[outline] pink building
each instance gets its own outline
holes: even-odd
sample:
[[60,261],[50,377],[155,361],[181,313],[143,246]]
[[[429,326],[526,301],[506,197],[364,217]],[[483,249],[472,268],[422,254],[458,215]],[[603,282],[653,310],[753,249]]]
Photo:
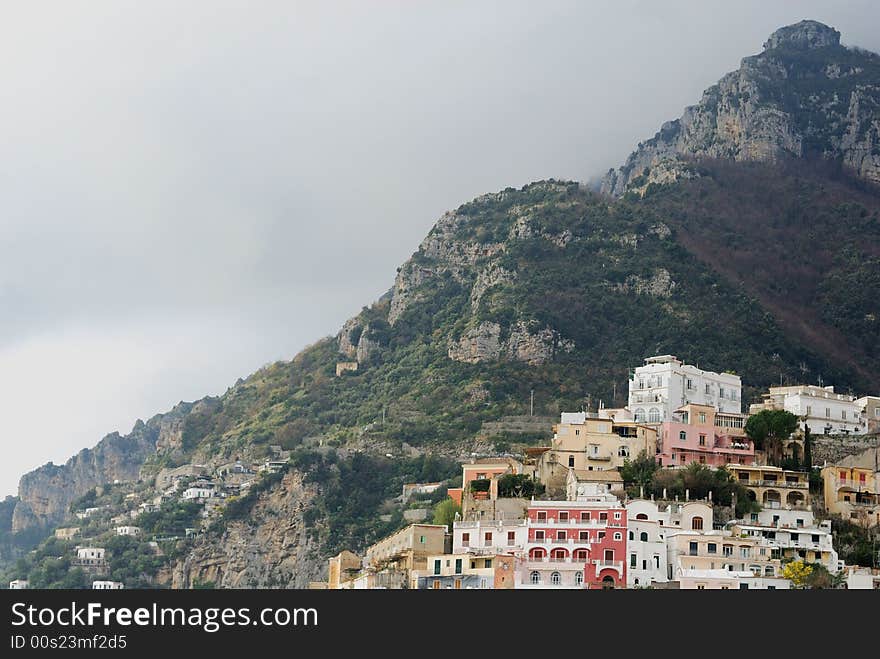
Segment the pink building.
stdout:
[[626,510],[612,495],[600,495],[576,501],[532,501],[527,513],[528,527],[524,558],[519,567],[520,575],[515,588],[577,588],[594,589],[626,587]]
[[719,413],[712,406],[689,404],[675,410],[672,420],[662,423],[657,444],[658,448],[657,461],[659,465],[667,467],[684,466],[692,462],[718,467],[730,464],[754,465],[755,451],[752,441],[745,435],[744,426],[748,415],[733,413]]

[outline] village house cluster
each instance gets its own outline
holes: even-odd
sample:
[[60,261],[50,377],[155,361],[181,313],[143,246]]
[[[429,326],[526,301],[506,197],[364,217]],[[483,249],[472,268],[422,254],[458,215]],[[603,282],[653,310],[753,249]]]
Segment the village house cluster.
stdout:
[[[869,396],[857,398],[814,386],[772,387],[760,403],[742,413],[742,384],[738,375],[701,370],[670,355],[651,357],[631,372],[627,407],[562,414],[548,446],[526,448],[523,457],[488,458],[462,465],[462,487],[447,490],[462,510],[452,525],[412,524],[369,547],[363,557],[346,550],[329,560],[327,581],[313,584],[314,588],[343,589],[405,588],[410,589],[595,589],[643,588],[784,590],[798,585],[785,575],[786,565],[797,562],[824,568],[851,589],[880,587],[878,571],[844,564],[834,547],[832,521],[816,516],[807,472],[770,465],[765,451],[757,449],[744,430],[749,416],[764,409],[789,411],[798,417],[799,429],[782,443],[785,457],[804,459],[804,428],[817,435],[861,435],[880,431],[880,398]],[[677,497],[628,496],[620,470],[623,464],[644,452],[662,469],[678,470],[694,463],[727,469],[756,505],[742,519],[735,514],[735,502],[723,507],[711,498],[693,500],[688,491]],[[825,510],[867,527],[880,524],[880,479],[876,448],[872,455],[854,455],[821,467]],[[505,477],[520,476],[544,487],[542,495],[516,496],[501,491]],[[412,483],[404,487],[404,495],[421,487]]]

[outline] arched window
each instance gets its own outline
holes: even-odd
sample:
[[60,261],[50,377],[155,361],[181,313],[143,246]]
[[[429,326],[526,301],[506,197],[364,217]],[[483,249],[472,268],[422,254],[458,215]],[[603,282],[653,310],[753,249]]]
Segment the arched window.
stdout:
[[647,532],[642,532],[640,535],[640,541],[645,542],[649,541],[648,540],[648,536]]
[[619,541],[622,540],[622,533],[618,532],[615,532],[613,538],[615,541]]
[[551,584],[554,585],[560,585],[561,581],[561,576],[559,572],[553,572],[551,575]]
[[539,572],[537,571],[532,571],[530,575],[530,578],[531,584],[536,585],[541,583],[541,577]]
[[588,559],[588,554],[587,550],[583,549],[576,550],[574,555],[575,559],[585,561]]
[[646,520],[648,519],[648,515],[644,513],[640,513],[636,515],[635,519],[638,520]]
[[629,531],[628,538],[630,541],[634,540],[634,533],[631,531]]
[[634,413],[634,421],[637,423],[641,423],[645,421],[645,411],[641,408],[637,408]]
[[620,457],[629,457],[630,453],[628,447],[624,446],[620,446],[619,449],[618,453]]
[[584,577],[583,572],[577,572],[575,576],[575,584],[579,586],[583,585],[584,579]]
[[650,423],[659,423],[661,419],[660,414],[660,410],[657,408],[650,408],[648,419]]
[[773,566],[769,565],[765,566],[765,576],[768,576],[773,577],[775,573],[774,568]]
[[703,519],[700,517],[694,517],[692,520],[692,530],[702,530],[703,528]]
[[679,433],[679,437],[680,441],[685,442],[687,439],[687,435],[686,431],[680,431]]

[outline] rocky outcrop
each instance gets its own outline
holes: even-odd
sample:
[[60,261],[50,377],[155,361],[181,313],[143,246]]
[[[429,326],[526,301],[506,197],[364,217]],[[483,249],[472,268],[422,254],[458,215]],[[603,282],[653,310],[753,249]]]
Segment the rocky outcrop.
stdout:
[[218,588],[307,588],[310,581],[321,579],[326,568],[326,557],[322,556],[318,543],[311,538],[303,519],[303,514],[317,494],[316,486],[304,484],[301,473],[291,472],[284,477],[279,485],[262,494],[246,519],[230,522],[220,538],[210,535],[200,536],[185,558],[176,563],[171,572],[171,587],[176,588],[190,588],[197,584],[212,584]]
[[92,449],[85,449],[62,465],[47,464],[23,476],[19,484],[19,501],[14,509],[12,527],[15,532],[34,527],[50,527],[59,523],[69,514],[70,504],[96,486],[117,481],[129,481],[138,479],[141,466],[147,457],[154,454],[163,424],[160,416],[145,423],[139,420],[130,434],[123,436],[118,433],[108,435]]
[[[739,70],[728,74],[705,92],[699,104],[686,108],[681,118],[664,124],[654,137],[640,144],[620,169],[607,172],[600,186],[604,193],[620,196],[629,190],[643,195],[650,184],[662,185],[696,173],[683,159],[705,157],[774,162],[783,157],[821,156],[843,162],[865,179],[880,181],[880,156],[877,119],[878,93],[876,74],[878,56],[872,53],[851,51],[840,45],[840,32],[815,21],[804,21],[775,31],[764,45],[764,52],[743,59]],[[855,57],[870,61],[871,67],[853,66],[850,61]]]
[[473,286],[471,291],[470,302],[472,310],[476,311],[482,298],[486,291],[494,287],[512,282],[515,278],[516,274],[496,264],[491,264],[479,272]]
[[450,359],[468,363],[477,363],[496,360],[504,358],[527,363],[531,365],[539,365],[549,362],[560,352],[571,352],[574,348],[574,343],[564,338],[554,329],[523,321],[517,321],[510,329],[507,340],[501,340],[502,329],[498,323],[486,321],[468,331],[457,341],[450,344],[447,353]]
[[670,298],[676,286],[676,282],[673,280],[669,271],[664,268],[659,268],[651,275],[646,277],[635,275],[628,276],[623,284],[616,285],[615,289],[623,293],[632,293],[638,295],[645,295],[657,298]]

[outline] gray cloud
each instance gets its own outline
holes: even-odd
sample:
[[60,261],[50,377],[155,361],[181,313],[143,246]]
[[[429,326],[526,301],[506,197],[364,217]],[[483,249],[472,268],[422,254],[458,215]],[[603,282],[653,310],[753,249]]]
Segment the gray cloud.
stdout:
[[809,16],[840,28],[846,42],[880,51],[880,7],[872,2],[613,3],[556,2],[312,3],[270,2],[116,2],[22,3],[6,10],[0,30],[0,200],[0,351],[2,438],[12,452],[0,467],[0,492],[13,492],[20,474],[50,459],[60,463],[69,454],[181,400],[218,392],[269,360],[291,357],[301,347],[328,333],[391,285],[396,267],[408,257],[440,213],[482,193],[547,177],[588,179],[621,162],[634,145],[699,97],[703,89],[755,51],[774,28]]

